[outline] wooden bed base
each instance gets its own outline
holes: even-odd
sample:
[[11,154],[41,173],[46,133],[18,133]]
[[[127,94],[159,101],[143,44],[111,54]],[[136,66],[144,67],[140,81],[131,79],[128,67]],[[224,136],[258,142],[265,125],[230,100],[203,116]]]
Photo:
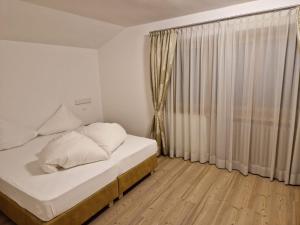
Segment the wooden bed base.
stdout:
[[100,190],[81,202],[76,205],[70,209],[49,221],[46,222],[41,220],[31,213],[25,209],[21,207],[16,203],[5,195],[1,193],[0,198],[0,207],[1,211],[17,224],[22,225],[62,225],[81,224],[103,208],[108,204],[114,200],[118,195],[118,188],[117,179],[111,183],[107,185]]
[[0,210],[10,218],[14,222],[19,225],[79,225],[86,221],[106,206],[108,205],[111,207],[114,199],[118,197],[123,196],[123,192],[129,188],[145,176],[150,173],[152,173],[157,165],[157,156],[153,155],[144,161],[120,176],[114,181],[104,187],[86,199],[82,201],[70,209],[49,221],[43,221],[38,218],[34,215],[25,209],[20,206],[14,201],[2,193],[0,191]]
[[157,155],[155,154],[136,166],[119,176],[118,177],[118,184],[119,198],[123,197],[123,192],[130,188],[132,186],[148,174],[152,172],[156,168],[157,164]]

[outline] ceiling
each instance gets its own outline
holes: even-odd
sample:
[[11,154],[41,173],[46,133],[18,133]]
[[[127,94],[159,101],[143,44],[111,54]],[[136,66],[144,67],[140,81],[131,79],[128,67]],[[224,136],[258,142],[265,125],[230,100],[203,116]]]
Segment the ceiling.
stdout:
[[249,2],[249,0],[21,0],[28,2],[47,7],[95,19],[104,21],[123,26],[130,26],[147,23],[155,21],[189,14],[212,9],[218,8],[240,3]]
[[73,14],[40,6],[17,0],[0,0],[0,39],[7,40],[20,41],[49,44],[97,49],[121,31],[123,27],[113,24],[80,16]]

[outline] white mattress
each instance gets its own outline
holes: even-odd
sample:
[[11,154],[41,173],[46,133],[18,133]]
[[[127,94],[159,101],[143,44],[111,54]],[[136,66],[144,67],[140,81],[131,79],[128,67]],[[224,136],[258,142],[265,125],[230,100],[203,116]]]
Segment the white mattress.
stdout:
[[44,221],[48,221],[72,207],[114,180],[119,175],[143,161],[150,156],[156,153],[157,149],[156,142],[153,140],[129,135],[123,144],[114,152],[109,160],[84,165],[50,174],[44,174],[37,163],[37,155],[41,150],[55,135],[50,135],[36,138],[24,146],[4,151],[0,151],[0,191],[15,201],[22,207],[26,209],[39,218]]
[[128,135],[125,141],[111,156],[111,160],[117,161],[116,162],[118,167],[118,171],[119,175],[127,171],[143,161],[153,155],[157,153],[157,145],[156,141],[151,139],[129,135]]

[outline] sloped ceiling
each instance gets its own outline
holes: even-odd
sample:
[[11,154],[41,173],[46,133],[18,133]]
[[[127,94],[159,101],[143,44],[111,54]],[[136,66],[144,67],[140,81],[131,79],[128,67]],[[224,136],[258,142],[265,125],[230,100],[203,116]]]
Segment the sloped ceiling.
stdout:
[[44,7],[18,0],[0,0],[0,39],[7,40],[31,42],[60,45],[99,49],[104,43],[113,37],[123,29],[123,27],[109,23],[65,12]]
[[176,17],[198,12],[227,6],[247,2],[250,0],[22,0],[47,7],[65,11],[84,16],[117,24],[124,26],[129,26],[147,23],[168,18]]

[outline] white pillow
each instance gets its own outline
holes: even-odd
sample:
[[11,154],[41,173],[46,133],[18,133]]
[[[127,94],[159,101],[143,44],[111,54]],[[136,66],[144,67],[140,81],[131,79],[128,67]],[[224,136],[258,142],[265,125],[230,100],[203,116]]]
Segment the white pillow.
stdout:
[[70,111],[68,109],[65,105],[61,105],[58,109],[53,116],[52,116],[39,128],[38,133],[40,135],[48,135],[57,133],[70,130],[73,130],[77,128],[83,124],[81,120],[79,119]]
[[90,138],[95,142],[102,148],[111,154],[114,150],[123,143],[127,136],[127,134],[123,127],[116,123],[95,123],[88,126],[80,128],[79,132],[86,136]]
[[94,142],[90,139],[78,133],[78,132],[73,131],[63,135],[50,141],[42,150],[38,156],[40,165],[43,171],[47,173],[52,173],[58,171],[59,168],[65,168],[63,169],[74,167],[80,165],[108,159],[109,155]]
[[4,120],[0,120],[0,150],[4,150],[23,145],[31,140],[37,136],[37,132],[28,128],[27,128],[20,126],[14,124]]

